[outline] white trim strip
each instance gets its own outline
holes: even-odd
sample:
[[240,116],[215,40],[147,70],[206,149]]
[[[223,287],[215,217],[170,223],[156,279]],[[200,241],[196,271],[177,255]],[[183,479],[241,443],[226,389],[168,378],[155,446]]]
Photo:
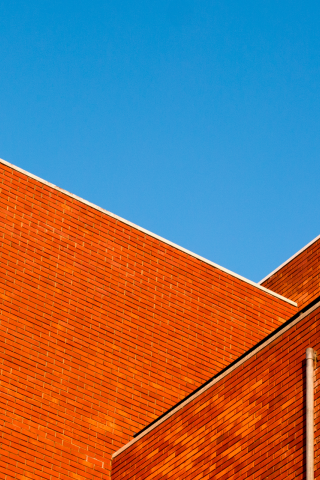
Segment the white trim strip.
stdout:
[[73,194],[50,183],[0,158],[0,162],[7,166],[28,176],[64,194],[93,208],[118,220],[134,228],[171,246],[218,269],[257,288],[294,306],[297,307],[297,303],[260,285],[219,265],[184,248],[149,231],[102,208]]
[[290,329],[320,306],[320,302],[317,302],[315,305],[305,312],[300,314],[294,321],[286,326],[270,338],[269,338],[255,349],[242,358],[231,367],[195,393],[184,402],[180,404],[166,415],[160,418],[159,421],[153,424],[138,436],[134,438],[129,442],[111,455],[113,459],[146,435],[171,417],[214,385],[258,353],[271,343]]
[[320,239],[320,235],[319,235],[311,241],[287,260],[274,270],[261,280],[258,283],[258,285],[260,285],[277,272],[299,255],[310,246],[318,240]]

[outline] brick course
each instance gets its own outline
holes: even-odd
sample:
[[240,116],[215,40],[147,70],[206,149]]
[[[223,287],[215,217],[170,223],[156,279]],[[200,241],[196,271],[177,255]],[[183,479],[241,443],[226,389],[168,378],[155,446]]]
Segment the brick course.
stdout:
[[21,172],[0,163],[0,330],[0,403],[0,479],[109,479],[112,453],[131,439],[132,435],[240,355],[297,311],[296,307],[250,284],[206,263]]
[[[172,479],[176,480],[215,479],[223,480],[256,479],[305,479],[305,348],[311,347],[320,352],[320,307],[319,307],[251,358],[223,378],[194,400],[119,454],[113,459],[112,480],[145,480]],[[319,362],[315,374],[315,479],[320,478],[320,421],[320,397]]]

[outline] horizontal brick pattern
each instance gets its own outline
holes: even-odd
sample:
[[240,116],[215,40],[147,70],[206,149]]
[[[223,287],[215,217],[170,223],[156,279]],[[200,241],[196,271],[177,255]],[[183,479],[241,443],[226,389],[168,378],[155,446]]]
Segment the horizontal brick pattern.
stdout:
[[[112,480],[156,480],[160,479],[191,480],[288,479],[303,480],[305,475],[305,352],[309,346],[320,352],[320,307],[272,343],[209,389],[200,396],[121,453],[113,459]],[[320,428],[319,415],[320,393],[319,366],[315,372],[315,479],[320,479],[320,465],[319,461],[320,445]]]
[[0,364],[1,372],[0,395],[0,477],[8,479],[109,479],[112,453],[132,438],[132,434],[147,424],[266,335],[296,311],[295,307],[130,226],[20,172],[0,164],[0,270]]
[[318,239],[286,265],[262,283],[263,286],[298,303],[299,309],[309,304],[314,299],[320,295],[320,239]]

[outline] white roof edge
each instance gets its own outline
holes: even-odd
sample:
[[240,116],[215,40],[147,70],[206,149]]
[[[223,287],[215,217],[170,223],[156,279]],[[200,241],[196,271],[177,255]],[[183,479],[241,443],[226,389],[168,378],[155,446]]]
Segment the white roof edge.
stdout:
[[172,410],[168,412],[168,414],[161,418],[145,430],[141,432],[141,434],[134,438],[122,447],[112,454],[112,459],[113,459],[125,450],[142,438],[151,431],[167,420],[176,413],[202,394],[211,387],[236,369],[258,353],[271,343],[290,329],[298,323],[305,317],[311,313],[320,306],[320,302],[318,302],[306,311],[302,313],[291,323],[287,325],[252,351],[242,358],[226,371],[222,372],[219,376],[215,378],[201,389],[195,392],[195,394],[188,398]]
[[7,166],[28,176],[42,183],[87,205],[120,221],[140,231],[161,241],[210,265],[261,290],[294,306],[297,306],[297,303],[258,284],[215,263],[178,245],[133,223],[114,214],[90,202],[55,185],[8,162],[0,158],[0,162]]
[[286,264],[290,263],[293,259],[299,255],[310,246],[318,240],[320,239],[320,235],[319,235],[316,237],[310,242],[302,248],[287,260],[270,273],[268,275],[258,282],[258,285],[260,285],[269,278],[273,275],[278,271],[283,268]]

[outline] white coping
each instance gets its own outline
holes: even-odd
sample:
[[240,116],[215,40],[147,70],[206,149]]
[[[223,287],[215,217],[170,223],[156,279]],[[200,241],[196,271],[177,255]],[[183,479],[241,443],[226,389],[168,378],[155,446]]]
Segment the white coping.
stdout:
[[242,358],[231,367],[195,393],[195,394],[188,398],[182,403],[172,410],[166,415],[153,424],[139,435],[126,444],[114,453],[112,455],[112,460],[121,453],[146,435],[151,431],[167,420],[176,413],[213,386],[214,385],[248,360],[254,356],[284,333],[301,321],[303,318],[311,313],[320,306],[320,302],[317,302],[315,305],[305,312],[301,313],[293,322],[286,326],[270,338],[269,338],[255,349]]
[[320,239],[320,235],[319,235],[311,241],[287,260],[274,270],[261,280],[257,283],[260,285],[274,274],[281,269],[287,264],[293,260],[293,259],[299,255],[310,246],[318,240]]
[[271,295],[289,303],[294,306],[297,306],[297,303],[291,300],[286,298],[281,295],[235,273],[205,258],[190,251],[143,228],[106,210],[67,191],[20,168],[0,158],[0,162],[7,166],[28,176],[40,182],[77,200],[124,223],[175,248],[196,258],[224,272],[249,284]]

